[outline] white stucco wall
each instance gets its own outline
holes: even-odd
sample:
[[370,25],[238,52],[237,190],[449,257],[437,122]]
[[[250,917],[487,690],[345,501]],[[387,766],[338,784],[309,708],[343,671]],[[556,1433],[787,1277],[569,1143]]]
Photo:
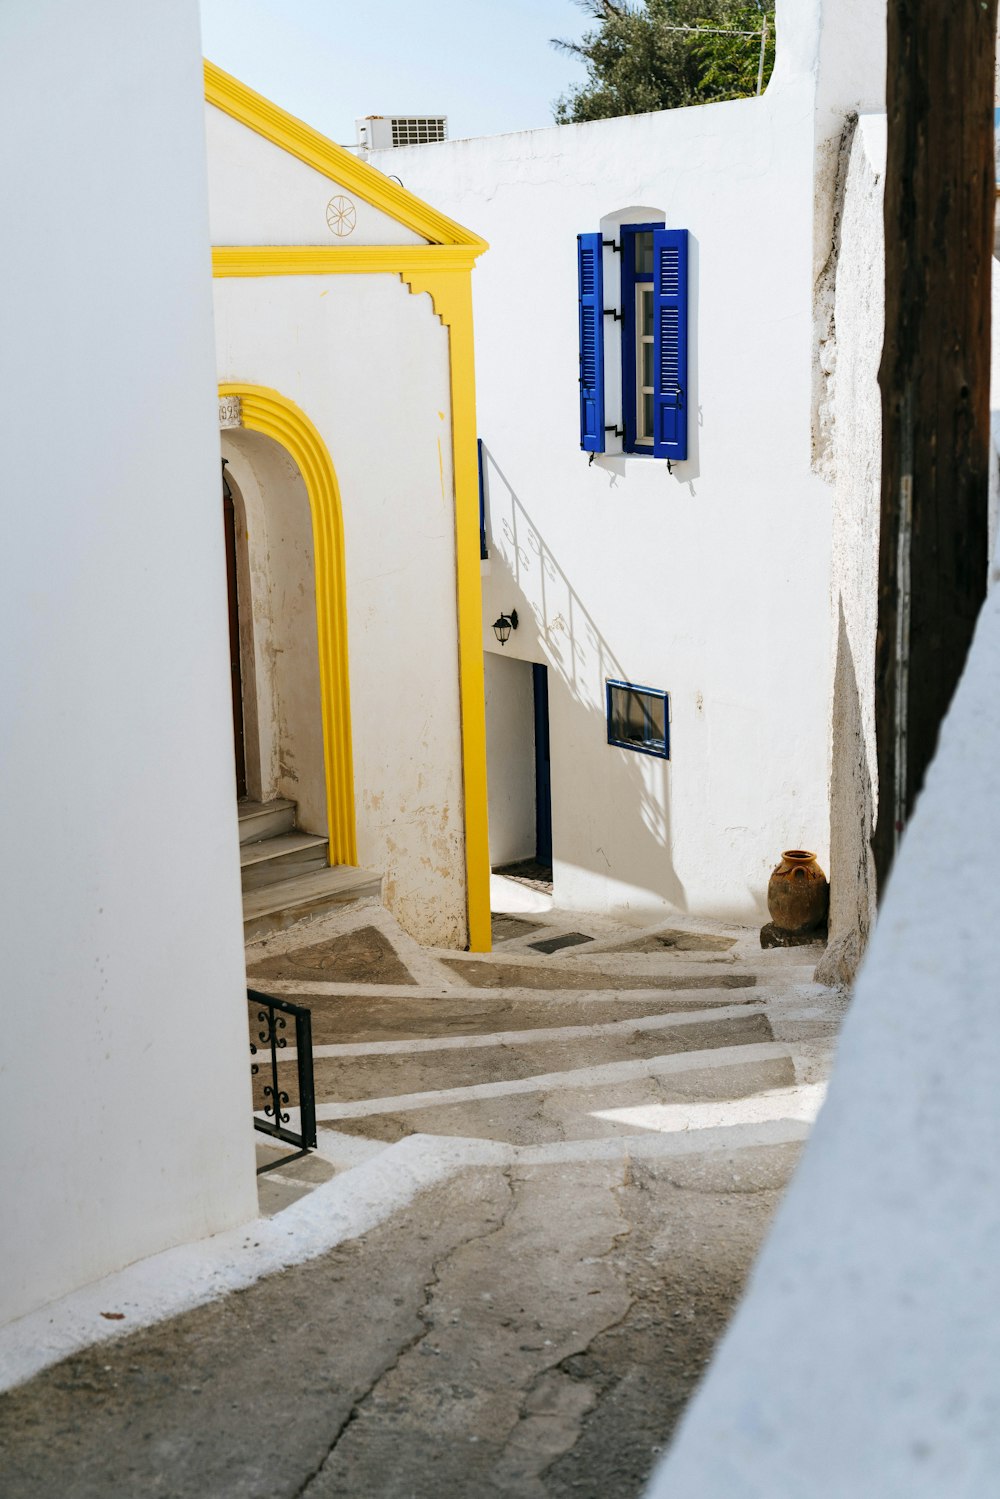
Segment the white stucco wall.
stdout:
[[884,331],[884,254],[883,199],[886,146],[885,115],[860,116],[851,142],[840,210],[826,398],[834,476],[834,503],[831,640],[833,657],[832,748],[830,819],[830,936],[818,974],[825,982],[849,982],[854,976],[875,918],[875,874],[870,845],[877,809],[877,771],[874,684],[881,484],[881,396],[877,381]]
[[351,704],[359,862],[385,875],[385,901],[409,932],[424,942],[461,946],[466,940],[464,844],[457,648],[454,495],[451,448],[448,338],[426,294],[414,296],[395,274],[217,280],[215,288],[219,380],[271,386],[296,403],[315,424],[329,451],[339,484],[344,516]]
[[844,1028],[829,1095],[741,1306],[650,1492],[655,1499],[694,1494],[700,1499],[842,1499],[873,1495],[886,1499],[978,1499],[995,1492],[1000,1461],[1000,1374],[996,1355],[1000,1340],[1000,1104],[996,977],[1000,961],[995,868],[1000,826],[1000,589],[987,597],[961,684],[942,729],[940,746],[903,841]]
[[[820,85],[826,123],[838,91],[853,100],[856,91],[822,71],[838,49],[820,45],[820,6],[778,6],[779,65],[764,98],[377,154],[412,189],[483,233],[492,246],[474,275],[480,434],[486,447],[491,564],[484,582],[484,643],[496,651],[490,625],[501,609],[517,608],[523,623],[505,651],[549,663],[555,899],[559,905],[642,915],[675,909],[755,921],[765,918],[766,879],[783,847],[806,845],[827,861],[831,486],[811,470],[811,388],[814,353],[814,177]],[[691,233],[690,459],[674,468],[647,458],[599,457],[591,466],[578,446],[576,234],[617,220],[642,206]],[[604,685],[610,676],[671,692],[673,753],[669,764],[606,744]]]
[[484,661],[488,780],[489,847],[491,867],[536,856],[536,836],[534,692],[531,664],[524,661],[489,652]]
[[3,299],[0,340],[6,371],[0,441],[8,535],[0,592],[2,807],[3,990],[9,1026],[0,1066],[5,1123],[0,1178],[6,1225],[0,1316],[2,1322],[143,1256],[243,1221],[256,1213],[227,653],[224,552],[220,518],[199,28],[196,0],[140,8],[126,0],[96,0],[86,7],[36,0],[0,8],[0,127],[7,143],[0,172],[6,214],[0,244]]
[[[209,157],[210,225],[213,245],[255,245],[420,244],[426,241],[349,190],[327,178],[213,106],[205,104],[205,115]],[[347,234],[334,232],[326,213],[332,199],[348,196],[353,212],[353,226]],[[346,230],[349,223],[339,220],[340,230]]]

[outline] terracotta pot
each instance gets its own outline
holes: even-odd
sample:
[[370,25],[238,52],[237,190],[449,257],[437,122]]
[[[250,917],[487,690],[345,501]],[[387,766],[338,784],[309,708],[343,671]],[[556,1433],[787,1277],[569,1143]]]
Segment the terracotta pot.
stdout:
[[826,917],[829,897],[828,882],[813,853],[802,850],[788,850],[783,853],[780,864],[774,869],[768,884],[768,908],[774,925],[788,932],[802,931],[819,925]]

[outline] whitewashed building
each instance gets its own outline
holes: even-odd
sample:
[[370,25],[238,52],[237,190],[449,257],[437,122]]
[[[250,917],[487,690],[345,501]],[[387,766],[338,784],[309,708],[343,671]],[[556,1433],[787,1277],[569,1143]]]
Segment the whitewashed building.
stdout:
[[[393,154],[404,180],[480,223],[495,247],[478,288],[481,434],[507,491],[487,465],[491,537],[484,640],[509,678],[510,654],[547,665],[552,709],[553,850],[557,893],[609,888],[608,907],[679,894],[643,876],[642,842],[620,813],[622,787],[648,827],[648,805],[604,749],[601,689],[613,675],[672,690],[671,663],[738,664],[746,743],[729,756],[736,808],[717,797],[710,732],[696,765],[682,764],[683,708],[672,691],[671,762],[660,770],[661,851],[681,853],[680,831],[700,817],[718,869],[716,911],[759,908],[763,869],[736,891],[724,834],[754,832],[770,825],[816,846],[810,828],[831,826],[831,944],[821,972],[835,980],[854,976],[875,916],[869,839],[878,808],[874,747],[874,671],[881,431],[877,373],[882,341],[885,7],[881,0],[778,1],[778,66],[763,100]],[[993,585],[921,796],[907,830],[845,1024],[828,1098],[739,1310],[650,1488],[650,1496],[951,1496],[976,1499],[996,1486],[998,1439],[998,1089],[996,853],[1000,613]],[[608,455],[613,429],[591,464],[572,453],[574,328],[572,234],[595,230],[623,247],[621,204],[633,218],[689,231],[689,455],[656,478],[656,459]],[[605,245],[605,427],[630,429],[614,405],[620,371],[616,249]],[[518,608],[518,627],[504,648],[489,641],[491,617]],[[525,314],[520,362],[502,334],[516,307]],[[690,507],[682,485],[687,472],[703,508]],[[607,639],[627,643],[612,664],[603,650]],[[577,734],[568,742],[559,725],[571,714]],[[990,533],[996,543],[996,469]],[[995,315],[993,406],[998,395]]]
[[424,941],[489,946],[489,912],[470,271],[485,243],[201,60],[196,0],[150,7],[100,0],[83,11],[40,0],[0,8],[0,114],[9,143],[0,173],[11,206],[2,237],[3,494],[8,532],[2,595],[4,1004],[12,1038],[0,1059],[6,1122],[0,1176],[8,1216],[0,1321],[4,1325],[141,1258],[239,1225],[257,1215],[243,937],[239,794],[263,808],[295,803],[300,843],[320,848],[323,868],[302,877],[351,880],[365,867],[402,923]]
[[[833,249],[841,136],[854,112],[881,107],[885,54],[869,0],[778,2],[776,70],[762,98],[373,154],[371,159],[485,234],[492,246],[476,278],[477,376],[485,510],[484,608],[491,850],[494,865],[547,849],[545,778],[550,777],[551,852],[556,905],[647,917],[673,910],[755,922],[765,918],[766,879],[783,847],[804,846],[828,858],[832,671],[830,600],[834,485],[821,434],[827,390],[816,349],[825,335],[824,271]],[[547,691],[549,762],[535,725]],[[492,625],[517,611],[517,627],[502,646]]]
[[6,1124],[0,1168],[5,1221],[1,1324],[134,1260],[240,1223],[256,1214],[237,826],[233,781],[204,132],[197,4],[137,7],[125,0],[100,0],[84,8],[39,0],[0,8],[0,116],[8,145],[0,171],[7,205],[2,241],[3,500],[7,532],[0,599],[2,630],[3,1003],[9,1038],[0,1060]]
[[275,803],[294,803],[297,829],[272,844],[276,865],[259,862],[252,880],[286,869],[297,881],[248,889],[248,919],[290,919],[356,888],[343,873],[360,867],[381,879],[386,905],[417,940],[449,946],[489,947],[489,931],[475,410],[470,282],[485,242],[209,63],[204,73],[222,444],[231,517],[229,539],[237,762],[245,835],[266,822]]
[[[878,0],[779,2],[779,64],[764,99],[393,155],[404,180],[490,232],[497,246],[479,273],[487,557],[480,612],[469,271],[482,244],[210,67],[207,75],[218,351],[213,350],[203,89],[195,3],[0,6],[0,114],[9,143],[0,173],[10,214],[3,235],[3,468],[8,536],[1,603],[3,640],[4,1001],[13,1043],[0,1056],[6,1124],[0,1180],[8,1210],[0,1323],[20,1316],[123,1264],[245,1221],[254,1213],[231,682],[218,426],[227,463],[247,794],[292,800],[333,852],[383,870],[400,919],[441,939],[486,944],[481,635],[488,649],[491,836],[498,861],[537,851],[545,696],[550,704],[552,843],[559,900],[611,909],[759,913],[768,864],[784,842],[823,841],[831,715],[834,822],[847,875],[871,823],[871,710],[882,120],[853,113],[879,107],[884,19]],[[819,1125],[745,1304],[656,1484],[662,1494],[983,1495],[997,1473],[997,924],[994,906],[1000,724],[1000,614],[994,589],[897,867]],[[620,339],[630,335],[642,371],[642,277],[622,276],[623,252],[660,227],[688,235],[686,383],[679,348],[665,389],[654,317],[653,378],[626,386]],[[605,383],[579,399],[578,234],[601,235]],[[607,723],[608,682],[652,688],[671,715]],[[855,939],[871,915],[866,871],[837,885],[833,924]],[[406,443],[385,431],[387,396],[409,400],[417,367],[428,389],[394,414]],[[648,383],[651,433],[634,422]],[[503,647],[491,627],[517,609]],[[378,449],[363,469],[359,432]]]
[[[964,671],[940,731],[938,748],[899,848],[875,924],[874,878],[868,841],[879,809],[874,724],[881,441],[878,375],[884,324],[883,195],[888,137],[884,113],[850,121],[842,139],[835,207],[837,234],[822,283],[827,314],[821,356],[824,461],[835,485],[831,598],[834,659],[831,938],[819,975],[836,980],[858,975],[826,1101],[739,1309],[649,1489],[651,1499],[695,1492],[703,1499],[766,1494],[771,1499],[877,1494],[888,1499],[976,1499],[994,1489],[1000,1456],[998,1345],[1000,1330],[997,1236],[1000,1036],[995,1003],[999,937],[995,869],[1000,801],[1000,570],[997,566],[997,436],[1000,426],[1000,268],[993,265],[992,452],[988,589]],[[870,37],[884,36],[884,6],[872,3]]]

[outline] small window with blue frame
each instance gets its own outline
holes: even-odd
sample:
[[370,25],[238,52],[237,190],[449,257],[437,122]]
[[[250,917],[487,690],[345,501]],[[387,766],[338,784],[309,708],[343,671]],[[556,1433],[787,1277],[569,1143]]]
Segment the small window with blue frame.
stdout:
[[627,682],[608,680],[606,686],[608,743],[665,759],[670,759],[669,728],[669,694],[665,691],[643,687]]

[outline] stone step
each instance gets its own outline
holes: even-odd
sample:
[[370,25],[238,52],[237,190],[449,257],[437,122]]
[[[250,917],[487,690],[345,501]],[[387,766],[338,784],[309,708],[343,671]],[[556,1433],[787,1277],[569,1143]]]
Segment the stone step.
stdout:
[[243,899],[244,933],[246,940],[285,929],[302,920],[319,916],[337,908],[364,899],[379,899],[381,892],[381,875],[353,866],[333,866],[301,875],[246,892]]
[[799,1118],[819,1106],[815,1091],[800,1086],[791,1048],[766,1042],[597,1066],[458,1088],[356,1101],[320,1102],[316,1117],[339,1132],[392,1143],[414,1133],[487,1139],[521,1146],[626,1135],[648,1130],[668,1132],[740,1124],[762,1119]]
[[508,961],[468,954],[441,957],[442,964],[462,982],[472,988],[511,990],[517,989],[579,991],[680,990],[746,989],[754,987],[758,982],[756,973],[721,968],[708,971],[690,964],[664,973],[663,967],[638,973],[632,968],[612,971],[605,964],[599,968],[555,963],[551,960],[512,959]]
[[254,842],[293,830],[295,825],[296,802],[285,799],[277,799],[267,803],[244,800],[238,803],[239,834],[240,844]]
[[[494,960],[545,964],[552,967],[570,966],[634,973],[668,971],[694,967],[707,972],[731,969],[783,975],[814,970],[824,950],[822,943],[796,948],[761,949],[757,932],[737,929],[724,939],[695,931],[654,932],[631,937],[595,935],[594,940],[584,940],[584,934],[569,921],[554,921],[548,916],[528,922],[520,917],[493,916]],[[456,956],[440,950],[437,955],[443,959]]]
[[[735,969],[782,974],[815,968],[821,948],[810,949],[798,948],[765,950],[748,943],[724,955],[707,957],[695,952],[685,951],[656,953],[624,953],[613,950],[576,948],[561,950],[545,958],[537,957],[550,966],[576,966],[582,969],[593,968],[630,972],[698,970],[703,972],[724,974]],[[504,961],[536,961],[536,955],[523,948],[513,950],[507,945],[498,949],[491,956]]]
[[242,887],[244,891],[258,889],[312,871],[328,867],[328,840],[321,836],[296,830],[272,835],[260,841],[241,843],[241,869]]
[[313,1060],[317,1102],[384,1098],[523,1079],[567,1071],[578,1071],[598,1065],[773,1041],[772,1027],[762,1012],[693,1021],[668,1016],[660,1023],[625,1022],[594,1029],[563,1030],[554,1038],[495,1037],[477,1044],[473,1041],[415,1049],[411,1042],[396,1049],[365,1054],[320,1055]]
[[684,998],[658,994],[642,997],[600,994],[569,997],[558,995],[509,996],[502,991],[493,993],[441,994],[418,990],[412,993],[355,992],[348,994],[320,994],[271,978],[264,964],[251,964],[250,981],[254,987],[279,994],[311,1009],[313,1046],[346,1043],[387,1043],[483,1036],[503,1032],[522,1032],[576,1026],[582,1027],[668,1015],[704,1014],[707,1009],[758,1006],[757,994],[728,991],[700,992]]

